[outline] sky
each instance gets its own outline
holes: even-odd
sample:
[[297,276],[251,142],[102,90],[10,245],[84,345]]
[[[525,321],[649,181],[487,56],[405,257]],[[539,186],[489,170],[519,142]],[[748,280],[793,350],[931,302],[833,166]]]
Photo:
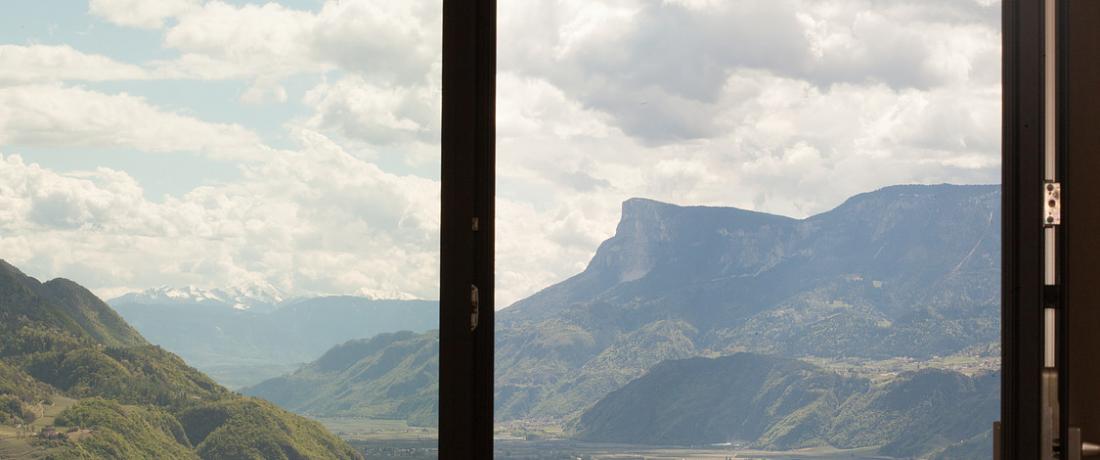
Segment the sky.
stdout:
[[[438,297],[441,0],[296,0],[292,1],[118,0],[46,0],[9,5],[0,19],[0,257],[38,278],[67,277],[106,298],[157,286],[266,289],[288,297],[335,294],[434,299]],[[684,205],[732,206],[801,218],[829,210],[852,195],[899,183],[998,183],[1000,175],[1000,2],[988,0],[498,0],[497,295],[498,309],[583,270],[600,243],[614,234],[623,200],[639,196]]]

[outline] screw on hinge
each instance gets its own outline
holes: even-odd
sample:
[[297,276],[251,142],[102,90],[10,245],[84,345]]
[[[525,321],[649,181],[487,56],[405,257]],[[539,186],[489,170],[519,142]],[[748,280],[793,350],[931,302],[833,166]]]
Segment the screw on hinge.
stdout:
[[471,284],[470,303],[471,307],[470,312],[470,331],[472,332],[476,330],[478,326],[479,316],[479,292],[476,285]]
[[1060,225],[1061,221],[1061,207],[1060,203],[1061,191],[1061,184],[1057,182],[1046,182],[1044,185],[1044,191],[1045,195],[1044,204],[1043,224],[1048,227],[1053,226]]

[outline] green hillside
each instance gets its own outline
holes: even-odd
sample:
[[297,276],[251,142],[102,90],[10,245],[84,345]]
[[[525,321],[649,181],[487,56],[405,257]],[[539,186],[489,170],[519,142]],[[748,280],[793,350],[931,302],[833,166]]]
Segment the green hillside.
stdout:
[[193,406],[179,413],[178,417],[189,439],[195,446],[200,457],[206,459],[253,459],[262,460],[297,459],[338,459],[359,458],[358,454],[343,442],[330,434],[318,423],[289,413],[265,401],[252,398],[230,398]]
[[295,412],[329,417],[346,416],[403,420],[414,426],[436,426],[438,410],[438,360],[439,338],[437,331],[420,334],[405,331],[381,334],[369,339],[354,340],[333,348],[317,360],[288,375],[272,379],[241,391],[246,394],[266,399]]
[[98,398],[83,400],[62,412],[54,422],[57,427],[65,431],[76,429],[78,433],[82,430],[89,430],[88,437],[77,442],[60,445],[60,451],[54,454],[54,458],[82,458],[143,459],[153,458],[164,459],[198,459],[179,421],[171,414],[163,410],[146,406],[126,406],[114,401]]
[[952,371],[929,369],[906,373],[879,387],[864,378],[842,376],[797,360],[745,352],[719,358],[695,358],[662,362],[644,375],[600,400],[580,417],[576,427],[576,437],[591,441],[634,444],[699,445],[737,441],[765,449],[785,450],[823,446],[843,448],[879,447],[879,453],[896,458],[925,458],[935,455],[951,455],[952,459],[989,458],[988,422],[997,416],[999,376],[993,373],[972,378]]
[[13,425],[32,422],[37,417],[29,406],[41,401],[48,400],[52,391],[49,386],[41,383],[17,368],[0,361],[0,425]]
[[316,424],[267,403],[233,394],[171,353],[148,343],[109,307],[84,288],[66,279],[41,283],[0,260],[0,425],[12,426],[32,422],[52,398],[63,396],[79,400],[56,416],[52,430],[41,430],[32,438],[13,438],[10,429],[0,430],[0,443],[26,446],[21,455],[27,458],[96,459],[200,458],[205,459],[360,459],[354,450]]
[[637,444],[695,445],[729,442],[753,442],[769,448],[793,449],[826,444],[828,422],[851,397],[868,392],[869,383],[863,379],[842,377],[797,360],[743,353],[719,358],[696,358],[667,361],[656,366],[644,376],[611,393],[583,414],[578,424],[578,437],[585,440]]

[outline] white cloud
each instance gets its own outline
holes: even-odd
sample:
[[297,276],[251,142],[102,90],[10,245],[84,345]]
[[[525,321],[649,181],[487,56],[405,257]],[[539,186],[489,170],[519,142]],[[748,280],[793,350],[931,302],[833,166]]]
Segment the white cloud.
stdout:
[[267,79],[260,78],[253,82],[240,97],[240,101],[246,104],[255,105],[259,105],[270,102],[282,103],[287,101],[288,97],[286,89],[277,82]]
[[442,35],[442,0],[379,1],[375,0],[329,0],[316,16],[315,28],[308,40],[317,59],[332,63],[368,79],[402,85],[427,83],[441,70],[436,66],[441,57]]
[[310,37],[317,21],[312,13],[290,9],[272,2],[261,5],[250,4],[238,7],[219,1],[210,1],[199,8],[179,17],[177,23],[166,31],[164,45],[183,53],[179,59],[155,63],[160,73],[166,76],[211,79],[264,77],[274,78],[300,72],[313,72],[326,70],[324,64],[313,58]]
[[304,98],[305,103],[314,113],[305,123],[312,128],[321,129],[338,134],[343,138],[381,146],[426,143],[438,145],[440,132],[441,112],[441,97],[438,79],[427,85],[407,86],[371,82],[361,77],[353,75],[345,77],[334,83],[323,83],[307,92]]
[[271,79],[303,73],[322,72],[338,68],[359,74],[362,78],[400,85],[424,84],[434,65],[439,61],[441,46],[441,2],[437,0],[386,2],[370,0],[329,0],[317,13],[288,8],[276,3],[234,5],[214,0],[178,16],[176,24],[166,31],[164,45],[183,54],[179,58],[152,63],[159,74],[166,77],[212,79],[265,77]]
[[182,152],[195,152],[222,159],[263,157],[266,149],[255,134],[238,125],[209,123],[192,117],[164,111],[151,105],[142,98],[123,93],[111,95],[80,88],[45,84],[0,88],[0,145],[20,145],[48,147],[113,148],[128,148],[151,153]]
[[[608,0],[530,0],[501,3],[498,90],[498,300],[500,307],[582,270],[599,242],[613,234],[622,201],[635,195],[684,204],[729,205],[801,217],[826,210],[853,194],[900,182],[997,182],[999,175],[999,29],[996,0]],[[270,3],[239,5],[214,0],[192,7],[134,9],[131,19],[118,19],[126,2],[96,2],[114,7],[116,24],[165,28],[164,46],[181,56],[147,64],[155,78],[232,79],[247,85],[239,100],[247,105],[299,100],[307,111],[286,124],[302,147],[291,151],[267,149],[254,134],[236,125],[211,123],[155,108],[138,97],[26,82],[97,79],[87,68],[102,68],[104,80],[139,78],[142,68],[59,47],[8,54],[0,78],[24,85],[0,90],[0,144],[130,148],[152,152],[192,151],[240,161],[243,179],[150,203],[130,176],[109,169],[61,175],[7,157],[0,166],[37,181],[19,190],[0,188],[0,253],[48,273],[64,273],[106,289],[164,284],[216,285],[228,279],[266,281],[291,291],[434,297],[438,266],[438,182],[380,170],[394,152],[420,165],[438,161],[440,46],[440,1],[330,0],[311,12]],[[322,82],[301,95],[285,79],[299,74],[320,74]]]
[[188,11],[200,4],[198,0],[89,0],[89,12],[117,25],[150,29],[162,28],[165,20]]
[[67,45],[32,45],[28,46],[12,45],[0,45],[0,86],[14,84],[72,80],[87,81],[131,80],[144,79],[148,77],[146,71],[139,66],[115,61],[110,58],[100,55],[82,53]]
[[300,149],[274,152],[266,161],[243,165],[243,179],[235,183],[200,187],[182,196],[154,203],[146,200],[134,179],[122,172],[105,169],[61,174],[27,162],[18,156],[0,157],[0,254],[35,275],[72,277],[107,292],[116,292],[120,286],[145,286],[172,283],[217,287],[231,279],[244,284],[268,282],[289,293],[361,293],[380,296],[434,298],[437,294],[438,262],[439,184],[435,181],[386,173],[376,166],[353,157],[318,133],[299,131]]
[[742,0],[719,2],[676,2],[653,0],[615,1],[592,6],[590,2],[541,0],[501,5],[501,37],[525,37],[500,41],[500,68],[548,80],[587,106],[609,113],[627,133],[654,145],[719,136],[721,127],[711,122],[727,79],[736,71],[755,70],[810,82],[823,88],[836,84],[885,84],[896,89],[925,89],[952,84],[995,84],[999,79],[999,32],[995,23],[987,18],[998,10],[973,2],[883,2],[868,0],[780,0]]

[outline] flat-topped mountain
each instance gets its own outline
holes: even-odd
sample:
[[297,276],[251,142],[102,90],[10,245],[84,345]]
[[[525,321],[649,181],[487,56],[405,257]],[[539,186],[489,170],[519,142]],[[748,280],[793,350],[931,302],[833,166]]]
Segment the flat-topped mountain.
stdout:
[[801,220],[732,208],[679,206],[642,199],[626,200],[615,235],[601,245],[584,271],[497,313],[497,416],[503,419],[571,416],[664,359],[752,351],[791,356],[879,358],[907,356],[919,359],[952,354],[971,346],[999,340],[1000,186],[910,185],[890,187],[854,196],[833,210]]
[[[935,290],[927,288],[936,281],[951,282],[954,289],[970,275],[988,276],[989,270],[999,267],[999,186],[893,186],[856,196],[830,211],[801,220],[732,208],[679,206],[643,199],[630,199],[623,203],[621,220],[613,237],[601,244],[584,272],[517,302],[500,313],[501,322],[531,321],[556,316],[577,306],[635,298],[664,300],[667,308],[641,311],[649,317],[677,314],[699,326],[737,322],[760,310],[832,280],[859,281],[888,293],[876,301],[876,309],[896,318],[909,313],[914,303],[936,301]],[[695,294],[679,298],[673,294],[688,292]],[[985,296],[972,300],[989,301]]]

